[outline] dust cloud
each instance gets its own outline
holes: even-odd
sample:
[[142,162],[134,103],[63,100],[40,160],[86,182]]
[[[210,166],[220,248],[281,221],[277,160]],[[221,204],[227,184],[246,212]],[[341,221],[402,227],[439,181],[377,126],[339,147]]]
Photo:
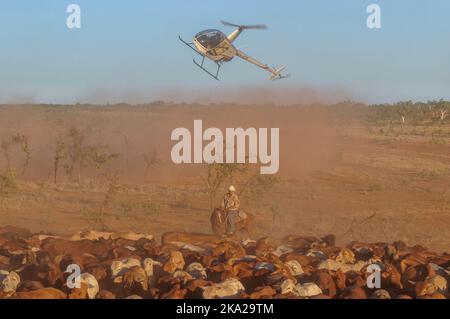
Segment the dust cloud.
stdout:
[[[32,106],[28,105],[16,106],[1,106],[0,111],[0,135],[3,140],[16,133],[24,134],[29,137],[29,142],[32,149],[32,156],[27,173],[27,178],[39,180],[52,178],[56,139],[67,134],[70,128],[76,128],[84,132],[86,145],[97,144],[107,146],[110,151],[119,155],[106,169],[112,171],[119,171],[122,180],[133,182],[195,182],[202,169],[201,165],[189,164],[176,165],[171,162],[170,153],[173,143],[170,139],[171,131],[179,126],[193,130],[193,120],[202,119],[204,128],[217,127],[221,129],[242,127],[269,128],[280,128],[280,176],[295,176],[302,175],[332,164],[337,148],[336,127],[326,107],[314,106],[237,105],[161,104],[154,103],[150,105],[128,106]],[[145,168],[144,155],[156,154],[161,161],[157,169],[149,171]],[[11,162],[19,167],[24,160],[18,148],[11,150]],[[98,175],[103,172],[88,167],[84,174],[88,177]],[[0,168],[6,165],[4,155],[0,159]]]

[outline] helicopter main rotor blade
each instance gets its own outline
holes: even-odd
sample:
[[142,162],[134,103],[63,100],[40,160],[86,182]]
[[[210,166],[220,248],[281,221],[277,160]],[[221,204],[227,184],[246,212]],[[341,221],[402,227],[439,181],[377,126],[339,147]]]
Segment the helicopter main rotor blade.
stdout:
[[239,25],[231,23],[224,21],[221,20],[220,22],[224,25],[226,26],[235,27],[243,30],[246,29],[262,29],[266,30],[268,29],[267,25],[263,24],[253,25]]
[[235,27],[239,27],[241,26],[231,23],[221,20],[220,22],[224,25],[226,26]]
[[245,25],[240,27],[243,29],[258,29],[267,30],[268,28],[267,26],[263,24],[258,24],[260,25]]

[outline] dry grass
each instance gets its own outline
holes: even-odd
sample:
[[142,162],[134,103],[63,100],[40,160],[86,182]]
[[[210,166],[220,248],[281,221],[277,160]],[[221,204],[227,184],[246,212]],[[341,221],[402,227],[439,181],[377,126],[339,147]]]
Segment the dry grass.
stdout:
[[[193,118],[202,118],[207,126],[230,127],[281,127],[281,170],[276,183],[254,196],[242,194],[242,207],[255,214],[257,226],[255,236],[283,236],[288,234],[321,235],[335,233],[341,243],[356,240],[373,242],[403,240],[411,244],[421,244],[440,251],[448,250],[450,242],[450,127],[441,125],[372,125],[369,129],[352,108],[350,117],[344,108],[340,117],[321,109],[258,107],[231,107],[229,112],[217,107],[128,107],[96,108],[88,107],[70,108],[20,107],[0,108],[0,136],[10,136],[12,131],[30,136],[29,143],[33,153],[26,172],[27,179],[1,173],[0,188],[0,223],[17,225],[37,231],[71,233],[84,228],[100,228],[118,231],[131,230],[159,235],[167,231],[194,231],[209,232],[209,201],[207,188],[201,178],[206,172],[204,167],[172,165],[168,156],[170,149],[170,130],[180,126],[191,127]],[[83,171],[83,181],[79,183],[60,170],[55,185],[53,169],[56,137],[64,135],[68,127],[90,127],[86,145],[108,145],[109,154],[121,154],[100,168],[86,167]],[[10,165],[21,167],[23,156],[19,150],[10,154]],[[245,187],[245,179],[237,181],[238,189]],[[231,116],[239,111],[239,119]],[[18,124],[12,128],[8,123]],[[225,190],[218,189],[219,195]],[[120,136],[113,132],[123,132]]]

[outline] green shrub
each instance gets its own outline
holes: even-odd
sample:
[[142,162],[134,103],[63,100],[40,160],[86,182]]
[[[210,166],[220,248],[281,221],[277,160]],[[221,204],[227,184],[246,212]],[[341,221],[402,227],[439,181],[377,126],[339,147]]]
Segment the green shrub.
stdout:
[[16,173],[14,169],[7,169],[5,173],[4,174],[0,174],[0,193],[3,194],[7,194],[14,190],[18,187],[18,183]]

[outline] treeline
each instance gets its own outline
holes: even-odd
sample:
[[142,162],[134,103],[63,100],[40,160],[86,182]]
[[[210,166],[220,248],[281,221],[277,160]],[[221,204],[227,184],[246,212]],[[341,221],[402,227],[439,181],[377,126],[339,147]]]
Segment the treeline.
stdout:
[[369,123],[374,124],[399,123],[402,124],[411,124],[411,125],[424,123],[437,124],[450,123],[450,101],[446,101],[442,99],[437,101],[436,100],[424,102],[418,102],[406,101],[393,104],[374,104],[369,106],[367,117]]

